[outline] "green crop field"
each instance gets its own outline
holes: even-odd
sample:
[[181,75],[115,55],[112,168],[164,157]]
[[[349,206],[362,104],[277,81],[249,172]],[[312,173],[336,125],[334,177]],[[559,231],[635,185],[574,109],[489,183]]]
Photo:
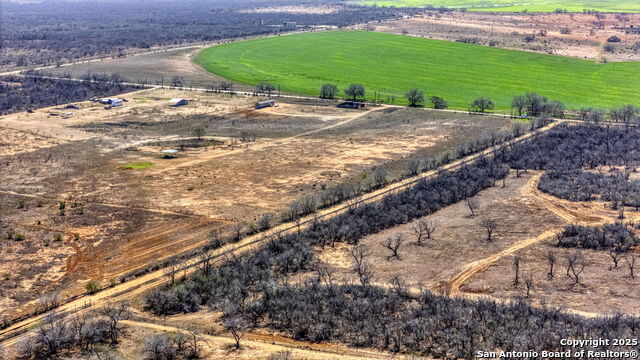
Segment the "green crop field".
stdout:
[[370,0],[359,0],[355,2],[364,5],[368,5],[406,7],[422,7],[427,5],[431,5],[437,7],[443,6],[451,8],[466,8],[472,11],[498,11],[519,12],[525,10],[529,12],[552,12],[558,9],[562,9],[571,12],[581,12],[586,9],[604,12],[640,12],[640,2],[628,0],[579,0],[575,1],[559,0],[548,1],[542,0],[530,0],[522,2],[513,2],[504,0],[500,0],[488,2],[481,0]]
[[335,31],[289,35],[227,44],[203,50],[194,60],[210,72],[237,82],[254,85],[264,81],[280,86],[282,91],[317,96],[322,83],[334,83],[341,89],[353,83],[364,84],[369,99],[376,92],[382,94],[382,100],[394,95],[400,104],[411,87],[423,90],[427,96],[437,95],[445,98],[453,109],[466,109],[474,98],[483,96],[491,98],[501,110],[509,109],[512,97],[527,92],[536,92],[551,99],[564,101],[568,108],[576,109],[589,106],[605,108],[631,103],[638,105],[640,97],[640,63],[600,63],[572,58],[459,43],[364,31]]

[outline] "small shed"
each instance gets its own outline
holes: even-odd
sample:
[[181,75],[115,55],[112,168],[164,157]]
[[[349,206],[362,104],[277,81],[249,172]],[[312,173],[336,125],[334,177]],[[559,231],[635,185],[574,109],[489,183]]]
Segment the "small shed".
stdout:
[[341,103],[337,106],[340,108],[357,109],[365,107],[365,103],[361,102],[353,101],[347,101],[342,103]]
[[122,100],[121,100],[117,98],[104,98],[99,100],[100,103],[110,105],[111,107],[115,107],[122,106],[123,104]]
[[167,159],[171,158],[175,158],[177,154],[180,151],[173,149],[166,149],[161,151],[163,158],[167,158]]
[[276,104],[275,100],[269,99],[271,100],[266,100],[260,101],[255,104],[255,109],[260,109],[268,107],[272,107],[276,105]]
[[169,99],[168,105],[174,107],[176,107],[188,105],[189,101],[187,99],[179,98],[175,98],[170,100]]

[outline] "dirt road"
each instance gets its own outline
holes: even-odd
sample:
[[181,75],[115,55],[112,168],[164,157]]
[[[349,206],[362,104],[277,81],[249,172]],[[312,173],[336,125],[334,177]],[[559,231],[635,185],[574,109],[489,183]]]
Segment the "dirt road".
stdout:
[[[282,351],[290,351],[295,358],[314,359],[333,359],[346,360],[369,359],[387,359],[389,355],[383,353],[370,350],[364,350],[351,348],[343,345],[323,343],[312,343],[299,341],[277,335],[254,332],[245,334],[241,342],[243,348],[243,352],[255,353],[262,355],[266,358],[267,355]],[[179,327],[142,321],[128,320],[121,323],[125,325],[136,328],[143,328],[161,332],[178,333],[187,333],[187,331]],[[211,335],[199,334],[209,348],[232,348],[236,342],[229,336]]]
[[[536,202],[559,217],[567,224],[578,224],[594,226],[614,221],[616,215],[611,211],[607,211],[601,203],[593,202],[572,202],[554,197],[541,191],[538,187],[543,172],[539,172],[530,179],[522,190],[523,196]],[[490,266],[502,258],[525,248],[554,237],[563,228],[548,229],[538,236],[520,241],[508,248],[490,256],[468,264],[465,269],[450,279],[438,285],[436,292],[449,296],[457,295],[461,286],[476,273],[484,271]]]

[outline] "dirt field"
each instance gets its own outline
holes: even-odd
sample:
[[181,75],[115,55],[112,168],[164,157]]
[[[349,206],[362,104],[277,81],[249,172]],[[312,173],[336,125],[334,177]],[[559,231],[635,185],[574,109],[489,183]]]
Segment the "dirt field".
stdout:
[[[606,251],[583,250],[588,264],[579,284],[575,286],[566,273],[565,255],[576,250],[556,248],[554,235],[568,224],[596,225],[615,221],[617,213],[607,208],[600,202],[570,202],[542,193],[537,187],[541,172],[529,172],[517,178],[512,171],[504,189],[501,184],[477,194],[479,205],[476,216],[471,217],[466,203],[458,203],[441,210],[424,219],[436,220],[438,226],[433,239],[425,241],[423,247],[416,244],[413,229],[419,220],[366,237],[360,241],[370,253],[366,260],[372,267],[375,282],[384,285],[397,276],[413,289],[427,288],[437,293],[451,296],[482,297],[505,300],[526,296],[526,290],[523,279],[531,274],[534,284],[529,299],[534,305],[558,307],[589,316],[623,313],[636,315],[640,314],[638,303],[640,295],[637,290],[638,278],[631,279],[626,261],[620,260],[618,268],[614,268],[612,260]],[[316,249],[320,258],[332,271],[333,282],[359,283],[356,274],[352,272],[353,260],[349,254],[350,245],[339,244],[334,248]],[[391,252],[382,245],[387,238],[399,235],[406,239],[399,251],[400,260],[390,257]],[[493,242],[486,242],[487,233],[480,223],[485,218],[495,219],[497,223]],[[513,287],[513,260],[515,255],[521,255],[520,285]],[[555,268],[555,277],[551,280],[546,279],[549,268],[546,256],[552,250],[558,259]],[[627,210],[627,221],[636,221],[640,214]]]
[[[388,284],[393,277],[397,276],[413,288],[428,288],[439,293],[444,293],[449,281],[464,270],[468,264],[507,250],[515,246],[525,239],[536,238],[542,230],[540,224],[544,224],[544,231],[561,227],[562,221],[528,193],[527,184],[532,181],[532,172],[517,178],[513,172],[505,182],[506,188],[500,183],[476,195],[479,205],[475,216],[470,216],[470,210],[463,201],[443,209],[429,216],[364,238],[360,242],[371,252],[367,260],[371,266],[374,274],[374,281],[383,284]],[[334,249],[329,247],[320,252],[320,258],[332,268],[337,281],[357,282],[356,274],[352,272],[353,260],[348,253],[350,246],[342,245]],[[425,219],[435,220],[438,225],[432,239],[419,246],[416,242],[413,230],[418,222]],[[386,238],[401,235],[405,241],[399,250],[400,260],[390,257],[390,251],[382,246]],[[493,242],[486,242],[486,231],[480,223],[485,218],[495,219],[497,223]],[[525,223],[521,219],[530,219]]]
[[[567,308],[588,316],[601,315],[609,315],[617,313],[640,315],[639,299],[640,295],[638,289],[639,279],[630,277],[629,269],[625,260],[621,259],[616,269],[607,251],[597,250],[580,250],[588,262],[578,285],[566,274],[566,254],[575,253],[575,249],[563,249],[555,246],[555,239],[552,235],[529,247],[504,257],[481,270],[459,289],[464,293],[484,295],[500,299],[508,299],[519,296],[526,296],[526,288],[522,282],[517,286],[513,285],[514,271],[512,267],[514,256],[521,255],[521,276],[533,276],[533,287],[529,299],[533,304]],[[543,201],[552,200],[555,205],[554,213],[563,214],[566,224],[576,223],[596,225],[600,223],[610,223],[616,221],[617,212],[606,208],[602,202],[571,202],[555,198],[549,195],[538,192],[537,197]],[[546,257],[550,250],[557,256],[554,279],[548,279],[549,265]],[[627,221],[636,222],[640,214],[627,209],[626,213]]]
[[20,153],[33,151],[39,149],[59,145],[65,142],[64,140],[35,134],[27,131],[18,131],[7,128],[0,128],[0,152],[0,156],[12,155]]
[[[603,61],[640,61],[640,34],[626,34],[622,28],[636,27],[640,26],[640,14],[628,14],[621,18],[615,14],[600,14],[604,19],[598,19],[595,15],[585,14],[530,14],[457,12],[442,14],[431,12],[421,17],[384,22],[380,24],[362,25],[358,28],[372,28],[380,32],[403,33],[414,36],[454,41],[463,41],[492,46]],[[612,52],[603,51],[603,47],[611,36],[618,36],[622,42],[612,43],[616,49]],[[603,21],[602,25],[593,23]]]
[[[204,70],[190,60],[202,47],[194,47],[184,49],[170,49],[156,53],[144,54],[114,59],[107,59],[97,62],[78,64],[57,68],[46,69],[46,73],[59,75],[68,74],[75,78],[79,78],[90,72],[99,74],[106,73],[119,73],[130,81],[158,85],[171,85],[174,77],[180,76],[185,87],[208,88],[224,80]],[[240,85],[236,85],[234,89],[250,91],[254,88]]]
[[[123,95],[128,100],[123,107],[105,110],[102,105],[90,102],[77,103],[69,116],[53,116],[67,110],[52,108],[5,116],[0,121],[3,130],[14,135],[5,139],[0,164],[3,168],[0,194],[7,200],[2,202],[2,237],[12,231],[24,236],[25,240],[1,240],[4,252],[38,257],[38,269],[18,256],[2,258],[0,273],[10,273],[1,288],[6,297],[0,305],[0,314],[16,315],[34,308],[36,299],[45,293],[58,292],[64,298],[83,291],[88,280],[97,280],[104,286],[133,270],[205,244],[210,231],[224,229],[235,221],[252,221],[265,212],[277,213],[300,196],[316,194],[328,186],[367,178],[374,166],[385,165],[392,174],[402,172],[407,156],[437,156],[468,140],[484,136],[496,130],[509,131],[512,125],[509,119],[397,108],[373,108],[362,110],[338,110],[333,103],[314,101],[294,101],[258,111],[252,109],[255,98],[187,92],[152,90]],[[178,108],[168,108],[165,102],[172,97],[187,97],[191,104]],[[176,158],[164,159],[159,150],[169,148],[181,150]],[[196,128],[204,129],[201,141],[193,134]]]

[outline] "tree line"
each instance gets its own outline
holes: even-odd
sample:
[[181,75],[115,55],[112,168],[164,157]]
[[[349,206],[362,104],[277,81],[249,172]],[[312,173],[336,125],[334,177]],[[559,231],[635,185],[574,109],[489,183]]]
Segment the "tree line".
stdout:
[[103,75],[89,74],[81,81],[48,78],[36,73],[30,73],[26,76],[0,76],[0,115],[46,107],[87,100],[91,98],[98,98],[111,96],[138,89],[139,87],[123,84],[127,81],[119,74]]
[[[16,4],[11,2],[3,5],[3,54],[0,65],[30,66],[35,65],[53,65],[96,56],[126,56],[128,48],[148,49],[154,46],[175,45],[279,33],[310,28],[323,25],[341,27],[362,23],[396,18],[421,12],[421,9],[368,7],[351,5],[338,1],[328,3],[337,7],[337,11],[324,14],[271,12],[255,12],[255,8],[294,5],[299,6],[301,2],[290,0],[278,0],[260,1],[255,0],[227,1],[220,0],[206,1],[200,0],[176,3],[157,1],[140,3],[117,0],[109,2],[74,2],[60,1]],[[284,28],[283,22],[297,23],[295,27]]]

